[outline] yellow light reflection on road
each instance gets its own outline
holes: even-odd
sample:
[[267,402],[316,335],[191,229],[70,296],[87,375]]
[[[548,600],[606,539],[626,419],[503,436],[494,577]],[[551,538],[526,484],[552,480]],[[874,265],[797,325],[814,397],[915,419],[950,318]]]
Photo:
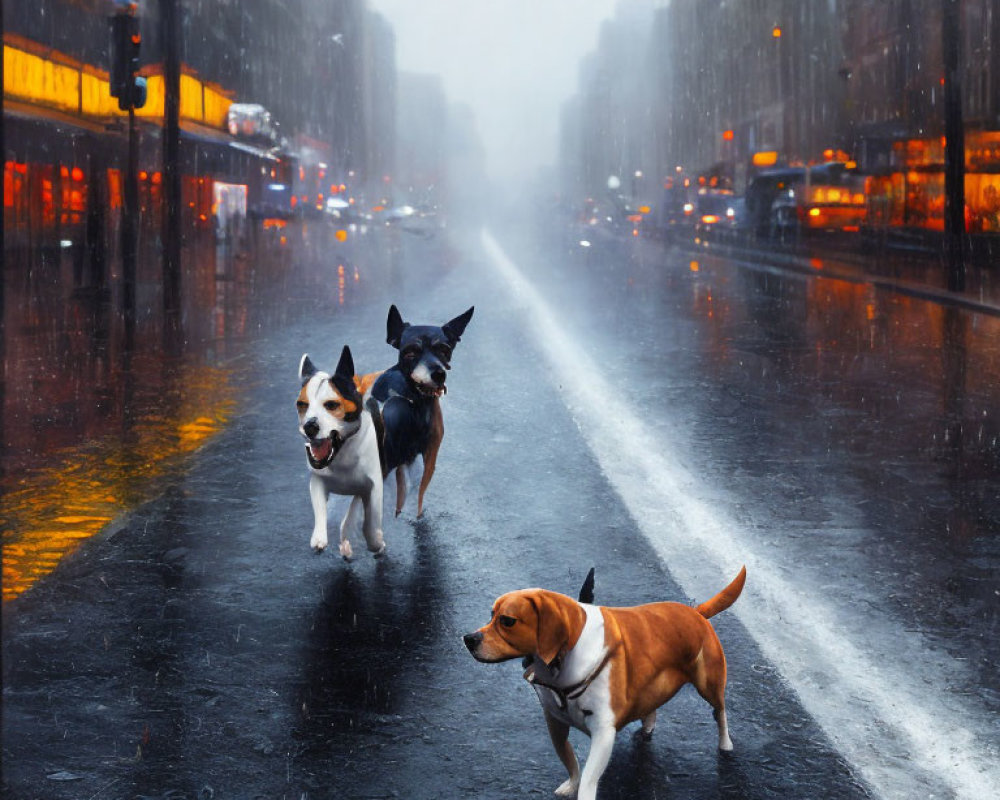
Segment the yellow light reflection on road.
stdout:
[[[130,432],[116,434],[84,447],[75,447],[44,455],[49,467],[5,479],[0,517],[3,540],[2,594],[4,602],[19,596],[40,579],[52,573],[63,558],[118,517],[156,496],[161,479],[181,467],[184,459],[223,428],[232,409],[229,373],[217,368],[197,367],[183,373],[183,393],[170,413],[138,415]],[[143,446],[142,442],[156,442],[155,446]]]

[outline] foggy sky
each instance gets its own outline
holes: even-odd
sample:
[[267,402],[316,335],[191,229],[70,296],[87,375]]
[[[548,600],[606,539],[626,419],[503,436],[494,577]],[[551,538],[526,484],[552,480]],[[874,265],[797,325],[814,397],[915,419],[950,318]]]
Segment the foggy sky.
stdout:
[[560,105],[576,92],[580,59],[595,48],[600,22],[613,16],[616,0],[372,0],[369,5],[386,17],[396,33],[398,69],[405,71],[441,74],[450,103],[467,103],[473,110],[486,152],[489,175],[509,188],[535,175],[540,166],[555,163]]

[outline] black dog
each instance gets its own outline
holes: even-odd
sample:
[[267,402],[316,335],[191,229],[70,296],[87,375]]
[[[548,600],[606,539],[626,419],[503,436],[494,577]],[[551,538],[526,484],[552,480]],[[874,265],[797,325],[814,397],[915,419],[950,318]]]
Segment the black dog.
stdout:
[[414,325],[404,322],[396,306],[391,305],[387,320],[387,342],[399,350],[398,362],[379,377],[372,388],[372,395],[380,407],[384,427],[383,466],[384,477],[396,468],[397,482],[396,515],[401,512],[406,496],[406,470],[420,454],[423,460],[423,472],[419,489],[417,515],[421,517],[424,493],[432,477],[444,431],[439,399],[446,391],[446,378],[453,352],[473,314],[474,307],[442,326]]

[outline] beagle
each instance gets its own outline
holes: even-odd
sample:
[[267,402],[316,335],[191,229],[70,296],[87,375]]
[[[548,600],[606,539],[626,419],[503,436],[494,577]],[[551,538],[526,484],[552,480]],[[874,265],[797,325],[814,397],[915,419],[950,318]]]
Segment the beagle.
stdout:
[[[695,607],[669,601],[625,608],[610,608],[581,603],[559,593],[540,589],[527,589],[506,593],[495,601],[490,623],[464,637],[465,644],[478,662],[493,663],[531,655],[524,677],[533,685],[543,707],[550,736],[558,756],[569,773],[569,779],[556,789],[556,795],[567,797],[576,793],[579,800],[595,800],[598,782],[609,761],[617,731],[635,720],[642,720],[642,734],[652,736],[658,708],[668,701],[689,681],[714,709],[720,751],[732,751],[725,709],[726,661],[719,639],[707,619],[731,606],[742,593],[746,577],[745,566],[731,583],[711,599]],[[592,737],[591,751],[582,772],[568,737],[570,725]]]

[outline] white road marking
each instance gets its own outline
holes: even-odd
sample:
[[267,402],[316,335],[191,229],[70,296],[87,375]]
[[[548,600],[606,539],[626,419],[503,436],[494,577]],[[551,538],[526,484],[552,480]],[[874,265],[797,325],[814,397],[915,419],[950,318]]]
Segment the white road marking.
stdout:
[[[946,694],[947,668],[927,674],[890,651],[879,654],[853,640],[839,618],[841,609],[812,587],[781,575],[762,545],[712,503],[711,488],[684,466],[681,453],[671,452],[670,442],[658,441],[651,447],[649,428],[622,403],[614,416],[594,415],[585,398],[615,395],[615,387],[603,380],[602,371],[559,324],[547,302],[506,255],[490,232],[483,230],[481,242],[491,262],[526,310],[567,406],[602,470],[667,568],[689,595],[704,598],[731,580],[744,562],[749,575],[745,594],[728,613],[735,613],[859,777],[882,798],[982,798],[995,796],[1000,782],[998,743],[975,736],[994,729],[982,709],[957,696]],[[919,650],[919,641],[905,643],[904,651]],[[896,627],[899,642],[914,637]],[[737,719],[732,730],[739,751]]]

